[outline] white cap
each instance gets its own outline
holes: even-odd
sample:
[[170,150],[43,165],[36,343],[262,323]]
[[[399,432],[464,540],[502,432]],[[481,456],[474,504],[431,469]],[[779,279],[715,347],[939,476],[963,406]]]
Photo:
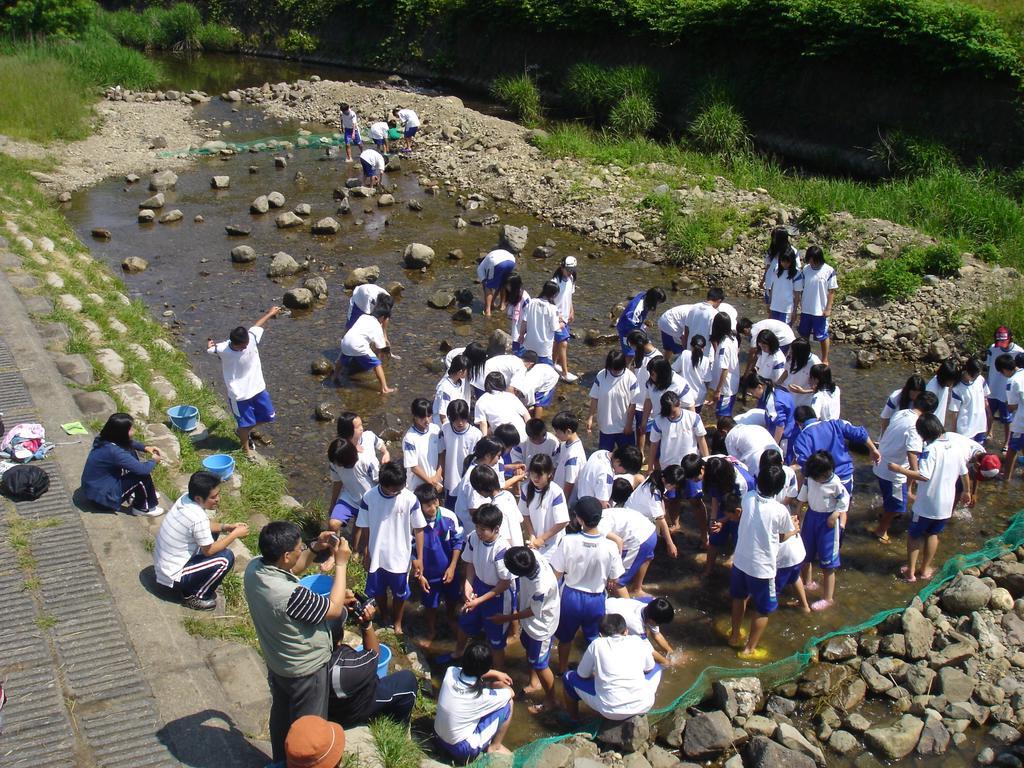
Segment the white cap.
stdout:
[[566,256],[563,262],[563,266],[570,268],[575,268],[578,263],[576,256],[571,256]]

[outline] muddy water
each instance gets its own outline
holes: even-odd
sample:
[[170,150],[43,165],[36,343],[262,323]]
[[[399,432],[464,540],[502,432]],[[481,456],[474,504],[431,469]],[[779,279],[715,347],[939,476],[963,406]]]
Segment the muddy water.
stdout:
[[[149,195],[143,185],[127,186],[117,178],[75,195],[67,215],[84,240],[92,227],[102,226],[114,233],[109,243],[92,242],[93,253],[117,271],[124,256],[139,255],[150,261],[145,273],[125,277],[131,295],[142,297],[158,317],[168,309],[181,344],[205,382],[222,389],[217,361],[204,353],[207,337],[224,338],[233,325],[252,322],[298,280],[275,283],[264,276],[271,252],[284,250],[300,261],[309,258],[311,274],[324,274],[331,290],[326,305],[271,321],[261,352],[266,377],[278,411],[278,422],[268,430],[276,444],[265,452],[282,464],[294,494],[304,502],[326,502],[329,492],[325,454],[335,426],[314,421],[313,410],[320,402],[359,412],[370,429],[406,428],[408,402],[415,396],[431,396],[438,375],[441,343],[460,345],[508,326],[504,317],[484,318],[477,313],[469,324],[454,324],[448,311],[428,308],[426,298],[440,287],[472,287],[480,310],[479,288],[473,284],[476,254],[495,246],[497,227],[452,227],[458,214],[470,220],[495,212],[503,222],[530,227],[528,253],[550,237],[561,254],[575,253],[580,259],[576,333],[610,328],[609,307],[651,285],[670,286],[672,273],[555,229],[523,213],[491,202],[478,211],[462,211],[452,196],[429,197],[418,187],[416,163],[405,161],[402,172],[389,177],[399,204],[386,210],[357,199],[336,237],[313,238],[306,227],[285,231],[274,228],[273,215],[251,216],[247,208],[254,197],[277,189],[287,197],[285,211],[304,201],[313,207],[313,220],[336,212],[331,191],[357,172],[359,165],[324,159],[314,150],[297,150],[285,169],[275,169],[271,154],[200,160],[168,194],[165,210],[182,209],[185,219],[170,225],[136,223],[137,204]],[[812,636],[863,620],[879,610],[906,602],[915,590],[892,577],[900,564],[904,536],[885,548],[862,532],[881,504],[869,465],[858,457],[854,506],[844,545],[836,609],[806,616],[785,607],[772,617],[764,643],[776,659],[791,653]],[[665,635],[690,661],[665,673],[658,704],[670,702],[709,664],[738,665],[713,627],[728,614],[727,573],[723,568],[710,583],[699,578],[703,558],[690,534],[682,537],[678,562],[659,556],[649,572],[648,590],[668,596],[680,610]],[[350,268],[377,264],[382,284],[396,279],[406,285],[389,332],[400,361],[386,362],[389,381],[400,390],[387,398],[378,395],[371,375],[331,388],[307,373],[312,359],[335,356],[348,302],[341,283]],[[904,380],[910,369],[897,364],[879,366],[867,372],[854,370],[851,349],[840,347],[832,354],[843,396],[844,417],[878,432],[878,412],[887,394]],[[952,524],[942,538],[940,558],[977,549],[984,540],[1002,530],[1019,501],[995,484],[986,484],[972,521]],[[578,384],[558,386],[562,407],[585,412],[588,385],[608,350],[574,342],[569,349],[572,368],[588,372]],[[233,120],[226,139],[286,134],[297,127],[266,120],[256,111],[232,112],[217,102],[204,106],[207,120]],[[438,252],[434,265],[425,273],[403,270],[400,256],[407,242],[426,242]],[[535,293],[556,263],[524,256],[519,263],[528,289]],[[511,743],[520,744],[551,731],[521,710]],[[252,246],[261,256],[253,265],[233,265],[228,251],[241,242]],[[209,181],[213,174],[231,175],[231,189],[214,192]],[[227,238],[225,224],[251,226],[250,238]],[[671,292],[670,304],[695,302],[699,296]],[[740,311],[760,317],[761,307],[740,298]],[[422,201],[423,211],[415,214],[405,206],[411,198]],[[461,261],[447,260],[446,254],[457,247],[466,254]]]

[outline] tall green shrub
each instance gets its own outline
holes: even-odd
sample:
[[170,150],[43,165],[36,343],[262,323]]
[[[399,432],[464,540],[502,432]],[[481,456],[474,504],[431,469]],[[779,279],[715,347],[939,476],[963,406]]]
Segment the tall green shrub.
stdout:
[[702,107],[688,126],[689,135],[694,145],[702,151],[718,155],[730,156],[740,154],[748,149],[750,145],[745,119],[732,104],[716,98]]
[[907,178],[931,175],[941,170],[952,168],[957,165],[955,155],[940,142],[896,131],[887,136],[881,137],[872,149],[873,156],[885,164],[891,174],[898,177]]
[[881,259],[876,263],[875,267],[867,279],[865,287],[866,292],[884,300],[901,300],[913,295],[921,283],[921,278],[909,268],[906,260],[895,258]]
[[[563,95],[568,104],[597,123],[603,124],[609,120],[612,112],[621,102],[629,97],[635,97],[633,110],[640,100],[645,100],[652,110],[656,111],[659,87],[658,77],[651,69],[638,65],[629,65],[610,68],[588,63],[579,63],[570,68],[563,83]],[[620,109],[620,121],[626,112]]]
[[657,122],[659,115],[649,96],[641,93],[628,93],[614,105],[609,116],[608,124],[612,131],[621,136],[625,137],[646,135],[653,130]]
[[202,18],[197,8],[187,3],[178,3],[156,15],[158,26],[154,43],[161,48],[181,51],[196,50],[200,48],[199,35],[202,25]]
[[11,2],[3,2],[0,11],[0,33],[15,37],[40,36],[77,37],[89,24],[96,10],[96,4],[91,0],[15,0]]
[[520,120],[527,124],[535,124],[541,119],[542,113],[540,95],[537,85],[530,75],[524,73],[519,75],[498,77],[492,82],[490,90],[492,94],[497,100],[510,108]]

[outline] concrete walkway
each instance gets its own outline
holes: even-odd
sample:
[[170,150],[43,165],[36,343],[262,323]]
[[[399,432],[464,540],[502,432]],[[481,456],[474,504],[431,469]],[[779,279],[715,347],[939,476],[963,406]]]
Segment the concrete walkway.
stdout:
[[[93,436],[69,437],[59,428],[62,423],[85,420],[29,315],[46,315],[49,301],[33,294],[32,279],[18,273],[19,258],[5,251],[0,242],[0,409],[8,426],[24,420],[43,423],[49,440],[58,444],[51,458],[39,464],[51,476],[51,489],[36,502],[14,504],[0,498],[0,675],[9,697],[0,744],[0,765],[9,768],[52,766],[140,768],[183,765],[204,768],[253,768],[269,763],[262,736],[270,706],[264,665],[255,650],[240,645],[201,640],[188,635],[181,621],[193,613],[148,591],[153,561],[143,542],[154,536],[160,521],[89,511],[72,500]],[[41,325],[50,341],[60,343],[61,329]],[[11,535],[27,535],[27,546]]]

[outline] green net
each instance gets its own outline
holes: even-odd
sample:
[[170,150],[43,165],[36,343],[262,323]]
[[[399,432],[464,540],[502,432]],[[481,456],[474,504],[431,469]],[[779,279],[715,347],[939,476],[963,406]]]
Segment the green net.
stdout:
[[343,144],[343,135],[336,133],[317,134],[309,133],[301,133],[287,137],[269,137],[243,142],[227,142],[219,140],[208,141],[199,147],[191,147],[174,150],[166,150],[158,153],[158,157],[164,158],[175,157],[185,154],[196,156],[209,156],[229,152],[237,154],[265,152],[282,152],[305,148],[320,148],[334,146]]
[[[880,611],[862,622],[808,639],[802,648],[789,656],[761,667],[736,669],[713,666],[705,668],[690,687],[668,705],[651,711],[649,717],[653,723],[681,707],[685,709],[697,705],[709,695],[715,681],[731,677],[758,676],[767,689],[796,678],[815,657],[815,648],[833,637],[856,634],[879,625],[891,616],[902,613],[906,605]],[[917,595],[924,602],[964,569],[982,565],[1015,550],[1024,543],[1024,509],[1014,515],[1005,531],[1000,535],[988,540],[982,548],[970,554],[959,554],[949,559],[932,579]],[[542,750],[549,745],[576,735],[596,736],[599,722],[595,720],[572,732],[536,740],[515,750],[512,768],[525,768],[536,763]],[[489,761],[485,754],[474,764],[486,768]]]

